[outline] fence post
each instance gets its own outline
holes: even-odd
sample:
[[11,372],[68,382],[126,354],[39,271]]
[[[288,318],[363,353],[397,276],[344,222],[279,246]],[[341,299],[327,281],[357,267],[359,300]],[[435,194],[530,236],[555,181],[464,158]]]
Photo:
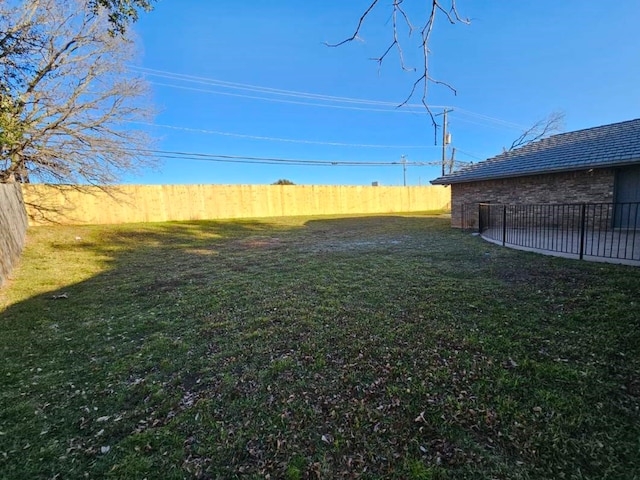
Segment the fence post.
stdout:
[[483,209],[483,205],[480,203],[478,203],[478,231],[481,235],[484,229],[484,221],[482,209]]
[[580,228],[580,238],[579,255],[579,259],[583,261],[584,251],[585,236],[586,214],[586,205],[584,202],[581,206],[581,210],[580,215],[581,215]]
[[503,225],[502,245],[505,246],[506,242],[506,214],[507,208],[506,203],[504,206],[503,204],[502,227]]

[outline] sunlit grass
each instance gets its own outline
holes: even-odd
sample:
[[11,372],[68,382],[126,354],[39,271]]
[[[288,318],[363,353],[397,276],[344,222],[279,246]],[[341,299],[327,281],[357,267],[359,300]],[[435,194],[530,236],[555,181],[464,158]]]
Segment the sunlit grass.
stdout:
[[5,478],[317,478],[636,478],[640,473],[640,341],[638,308],[640,269],[622,266],[584,263],[503,249],[449,228],[447,220],[417,215],[346,218],[299,218],[88,227],[40,227],[29,231],[28,247],[8,287],[0,292],[0,354],[0,477]]

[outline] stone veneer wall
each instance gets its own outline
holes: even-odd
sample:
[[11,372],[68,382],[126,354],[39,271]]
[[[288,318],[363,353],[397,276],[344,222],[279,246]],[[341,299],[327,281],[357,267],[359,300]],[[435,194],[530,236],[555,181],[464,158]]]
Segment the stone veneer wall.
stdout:
[[614,202],[615,169],[607,168],[569,172],[500,179],[456,184],[452,185],[451,196],[452,226],[458,228],[463,227],[463,214],[467,219],[468,227],[477,227],[477,203],[533,204],[538,203],[591,203]]

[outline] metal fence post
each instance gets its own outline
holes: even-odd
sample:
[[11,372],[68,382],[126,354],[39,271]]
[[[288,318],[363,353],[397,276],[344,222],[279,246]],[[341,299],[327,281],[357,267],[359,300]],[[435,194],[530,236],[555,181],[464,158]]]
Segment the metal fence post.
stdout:
[[505,246],[506,242],[506,214],[507,208],[506,204],[504,205],[503,206],[503,217],[502,221],[503,225],[502,245]]
[[507,237],[509,246],[520,246],[539,251],[566,253],[581,260],[589,260],[594,257],[609,259],[629,260],[634,265],[640,265],[640,202],[626,203],[610,203],[594,204],[577,202],[569,204],[493,204],[483,203],[478,206],[479,227],[483,237],[503,246],[507,247]]
[[585,243],[585,236],[586,214],[586,204],[582,203],[581,206],[581,211],[580,234],[579,260],[583,260]]

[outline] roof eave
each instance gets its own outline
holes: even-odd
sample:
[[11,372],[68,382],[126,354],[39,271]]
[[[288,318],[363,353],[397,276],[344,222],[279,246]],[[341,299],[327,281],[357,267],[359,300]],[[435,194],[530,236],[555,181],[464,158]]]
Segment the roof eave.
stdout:
[[532,176],[588,170],[593,169],[616,168],[640,163],[640,158],[634,158],[613,163],[598,163],[591,165],[582,165],[577,167],[567,168],[548,169],[510,174],[494,175],[488,175],[479,177],[458,179],[454,178],[447,178],[448,175],[431,180],[430,183],[434,185],[447,185],[463,183],[469,183],[494,180]]

